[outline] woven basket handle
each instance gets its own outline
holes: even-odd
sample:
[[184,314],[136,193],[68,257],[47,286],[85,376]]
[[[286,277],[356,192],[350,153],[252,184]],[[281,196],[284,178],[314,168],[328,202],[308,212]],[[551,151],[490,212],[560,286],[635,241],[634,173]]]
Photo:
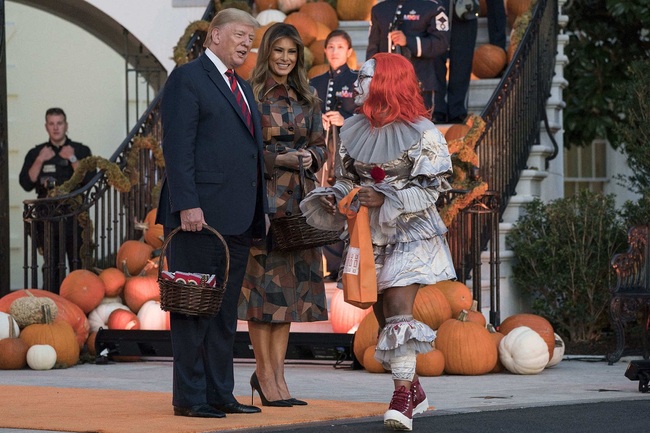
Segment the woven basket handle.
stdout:
[[[228,281],[230,262],[230,258],[228,245],[222,235],[216,230],[207,224],[203,224],[203,228],[208,230],[218,237],[223,245],[225,251],[226,261],[224,275],[223,287],[226,287]],[[172,237],[181,230],[181,227],[179,226],[172,231],[165,239],[163,244],[161,248],[161,253],[159,257],[158,275],[158,279],[161,279],[161,274],[163,267],[166,249],[171,240]]]
[[303,166],[303,157],[302,155],[298,155],[299,167],[299,183],[301,194],[301,200],[306,196],[307,192],[305,189],[305,170]]

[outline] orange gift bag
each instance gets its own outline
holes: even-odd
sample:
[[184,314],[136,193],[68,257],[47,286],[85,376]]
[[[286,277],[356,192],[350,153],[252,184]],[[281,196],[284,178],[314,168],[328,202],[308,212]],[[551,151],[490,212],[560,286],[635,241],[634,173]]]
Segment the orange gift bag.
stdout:
[[368,210],[366,206],[360,206],[358,211],[351,209],[351,205],[360,188],[355,188],[339,202],[339,209],[341,213],[347,216],[348,229],[350,240],[342,276],[344,295],[345,302],[363,309],[371,307],[377,300],[377,280],[370,229]]

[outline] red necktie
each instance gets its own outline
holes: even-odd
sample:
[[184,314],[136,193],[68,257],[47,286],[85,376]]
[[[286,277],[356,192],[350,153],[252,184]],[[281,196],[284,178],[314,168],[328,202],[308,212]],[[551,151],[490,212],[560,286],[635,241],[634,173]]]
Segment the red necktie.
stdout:
[[251,135],[254,135],[253,125],[250,111],[244,99],[244,96],[238,87],[234,72],[231,68],[226,71],[226,76],[228,77],[231,89],[240,108],[242,114],[245,120]]

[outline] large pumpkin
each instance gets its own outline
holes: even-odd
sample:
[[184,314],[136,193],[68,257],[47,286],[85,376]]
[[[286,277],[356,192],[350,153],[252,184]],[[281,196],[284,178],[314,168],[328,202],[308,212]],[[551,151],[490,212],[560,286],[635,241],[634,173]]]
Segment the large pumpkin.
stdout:
[[130,311],[127,306],[117,302],[110,302],[108,303],[102,303],[88,315],[88,320],[91,332],[97,332],[101,328],[108,329],[108,321],[110,316],[112,312],[118,309],[126,310]]
[[532,4],[533,0],[505,0],[505,6],[507,19],[509,26],[512,26],[516,18],[524,13],[530,9]]
[[452,311],[452,317],[458,317],[462,310],[470,310],[472,303],[472,292],[469,287],[459,281],[446,280],[436,283],[435,285],[443,294],[447,299]]
[[362,309],[349,304],[344,301],[344,295],[342,290],[338,290],[332,298],[330,304],[330,319],[332,326],[333,333],[348,333],[353,332],[363,319],[367,315],[373,310],[370,308],[366,309]]
[[268,9],[259,13],[256,17],[256,19],[261,26],[265,26],[265,25],[277,22],[283,22],[287,15],[279,10],[273,9]]
[[539,334],[527,326],[519,326],[508,333],[501,341],[499,345],[499,356],[501,361],[507,370],[515,374],[536,374],[541,372],[548,365],[547,348],[545,342]]
[[256,63],[258,55],[257,52],[250,51],[243,64],[236,69],[237,74],[241,76],[245,80],[249,80]]
[[364,351],[363,361],[362,366],[363,364],[365,370],[371,373],[385,373],[386,371],[383,366],[375,357],[375,353],[376,347],[374,346],[370,346]]
[[486,319],[482,312],[478,311],[478,301],[474,300],[473,299],[471,309],[467,310],[468,316],[468,321],[476,323],[481,326],[485,327],[487,323]]
[[445,360],[443,352],[437,349],[434,349],[429,352],[417,355],[416,360],[416,373],[420,376],[433,377],[443,375],[445,364]]
[[49,307],[45,305],[45,323],[39,324],[32,324],[23,329],[20,336],[30,347],[39,344],[50,345],[56,350],[57,356],[57,364],[61,367],[66,368],[76,365],[79,360],[80,348],[73,329],[68,323],[63,321],[55,322],[51,322],[51,316],[48,315]]
[[160,224],[156,224],[157,208],[154,208],[149,211],[145,217],[146,228],[144,229],[144,233],[143,237],[145,242],[150,245],[155,249],[158,249],[162,247],[164,239],[164,227]]
[[368,347],[376,345],[378,339],[379,325],[376,317],[374,313],[368,313],[360,323],[353,340],[353,352],[356,358],[362,365],[365,351]]
[[448,143],[456,139],[461,139],[465,137],[470,128],[467,124],[454,124],[448,128],[445,134],[445,139]]
[[57,294],[47,291],[39,289],[26,289],[11,292],[0,299],[0,311],[8,313],[12,302],[18,298],[27,296],[27,291],[34,296],[39,297],[47,297],[53,300],[56,304],[58,311],[55,322],[64,321],[68,323],[74,330],[79,347],[82,348],[84,345],[89,333],[89,325],[87,317],[80,307]]
[[419,289],[416,296],[413,307],[413,314],[415,319],[424,323],[434,330],[438,329],[441,324],[452,317],[452,309],[444,294],[434,285],[428,285]]
[[128,310],[120,309],[115,309],[109,316],[107,324],[109,329],[124,330],[136,330],[140,329],[140,322],[136,315],[132,312]]
[[321,64],[320,64],[313,66],[309,69],[307,74],[310,79],[319,75],[321,75],[329,71],[329,65],[325,63]]
[[498,46],[490,44],[483,44],[475,50],[472,63],[472,73],[477,77],[482,79],[495,78],[503,71],[507,63],[507,54],[505,50]]
[[0,339],[0,370],[8,370],[21,369],[27,364],[26,357],[29,347],[25,342],[25,341],[19,338],[18,328],[11,316],[7,315],[4,317],[0,317],[7,325],[9,335],[5,338]]
[[276,0],[256,0],[254,1],[256,8],[256,10],[259,12],[269,9],[276,9],[277,7],[278,1]]
[[103,280],[96,274],[88,270],[82,269],[78,269],[68,274],[62,282],[60,288],[60,296],[72,302],[80,307],[85,314],[88,314],[100,304],[105,295],[105,286]]
[[284,13],[288,13],[292,11],[298,10],[305,4],[307,0],[278,0],[278,4],[277,8]]
[[343,0],[337,1],[337,5],[336,7],[338,18],[345,21],[369,21],[372,7],[378,2],[375,0]]
[[496,366],[498,351],[487,329],[475,323],[467,321],[467,314],[465,310],[460,314],[458,319],[450,319],[442,324],[438,330],[435,344],[435,348],[443,352],[445,360],[445,371],[450,374],[471,375],[479,375],[488,373]]
[[326,63],[325,50],[324,40],[320,40],[316,39],[309,47],[310,52],[311,51],[313,58],[313,62],[312,66],[321,64]]
[[305,46],[308,46],[315,41],[317,28],[316,21],[310,16],[305,13],[299,12],[293,12],[286,17],[284,21],[285,23],[293,25],[297,30],[300,35]]
[[128,306],[130,310],[137,314],[144,303],[150,300],[160,301],[160,289],[156,278],[149,276],[137,276],[129,278],[125,285],[124,292],[124,297],[126,305]]
[[151,300],[144,303],[138,312],[137,316],[140,322],[140,329],[145,330],[170,330],[170,313],[161,309],[161,305],[159,301]]
[[0,312],[0,340],[7,338],[13,335],[18,336],[20,332],[20,328],[18,324],[14,318],[9,314],[4,312]]
[[336,10],[327,2],[321,1],[322,2],[306,3],[300,7],[299,11],[306,14],[311,17],[317,22],[321,22],[330,29],[337,29],[339,26],[339,22]]
[[[500,342],[504,337],[503,333],[498,332],[492,324],[487,324],[486,328],[489,332],[492,339],[498,351]],[[505,368],[499,357],[498,356],[497,362],[494,368],[490,373],[497,373],[502,372]]]
[[143,242],[132,240],[127,240],[122,244],[118,250],[116,260],[116,268],[123,270],[130,275],[138,275],[143,269],[152,255],[154,248],[150,245]]
[[550,322],[543,317],[535,314],[523,313],[508,316],[500,325],[499,330],[502,334],[506,335],[514,329],[520,326],[526,326],[537,332],[547,344],[549,355],[549,361],[552,357],[555,349],[555,335],[554,330]]
[[126,277],[123,271],[117,268],[113,267],[109,267],[101,271],[98,275],[100,279],[104,282],[105,290],[105,297],[115,297],[120,295],[126,282]]

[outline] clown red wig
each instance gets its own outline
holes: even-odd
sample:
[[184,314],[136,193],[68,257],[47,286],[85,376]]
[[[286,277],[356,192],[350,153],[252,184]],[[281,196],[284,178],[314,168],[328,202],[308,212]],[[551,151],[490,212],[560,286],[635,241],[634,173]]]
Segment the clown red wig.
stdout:
[[430,118],[431,114],[426,108],[420,92],[419,82],[411,62],[399,54],[383,53],[377,53],[371,58],[375,60],[375,72],[370,84],[368,97],[361,107],[361,111],[369,120],[374,127],[380,127],[395,121],[414,122],[420,117]]

